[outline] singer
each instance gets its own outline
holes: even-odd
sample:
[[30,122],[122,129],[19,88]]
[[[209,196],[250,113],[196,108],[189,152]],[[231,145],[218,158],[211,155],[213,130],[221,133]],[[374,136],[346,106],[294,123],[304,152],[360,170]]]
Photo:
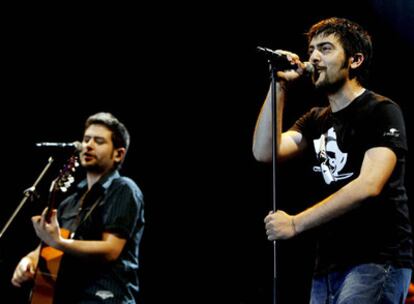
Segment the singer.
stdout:
[[288,131],[281,131],[284,106],[289,92],[297,87],[297,80],[304,75],[304,65],[297,54],[286,51],[277,51],[285,56],[296,69],[277,71],[277,111],[276,134],[272,134],[272,121],[270,95],[266,98],[259,114],[253,136],[253,155],[259,162],[272,162],[272,136],[276,136],[277,161],[287,160],[287,166],[291,157],[301,154],[308,154],[310,174],[319,180],[317,192],[326,198],[310,203],[311,207],[296,214],[289,214],[281,210],[271,213],[264,218],[266,234],[269,240],[285,240],[307,231],[313,231],[317,237],[317,250],[310,299],[311,304],[331,303],[335,304],[346,303],[372,304],[377,303],[404,303],[412,273],[413,263],[413,250],[412,229],[408,209],[408,199],[404,183],[405,161],[407,154],[405,123],[399,105],[389,98],[370,90],[365,86],[372,55],[371,37],[359,24],[343,18],[329,18],[312,25],[307,34],[309,61],[315,68],[311,80],[316,90],[326,95],[329,102],[328,106],[312,108],[295,122]]
[[[86,121],[79,161],[86,171],[86,178],[78,184],[75,192],[66,198],[52,214],[50,222],[45,219],[45,213],[31,218],[36,233],[43,242],[51,247],[63,252],[53,293],[46,295],[48,302],[42,301],[42,303],[118,303],[123,304],[139,302],[138,266],[138,253],[144,227],[143,195],[136,183],[129,178],[121,176],[119,171],[124,160],[130,143],[130,135],[124,124],[111,114],[102,112],[90,116]],[[17,287],[36,279],[37,265],[46,262],[39,259],[39,247],[21,259],[14,272],[11,283]],[[63,228],[72,232],[69,239],[60,236]],[[41,288],[33,288],[34,294],[38,290],[42,292]]]

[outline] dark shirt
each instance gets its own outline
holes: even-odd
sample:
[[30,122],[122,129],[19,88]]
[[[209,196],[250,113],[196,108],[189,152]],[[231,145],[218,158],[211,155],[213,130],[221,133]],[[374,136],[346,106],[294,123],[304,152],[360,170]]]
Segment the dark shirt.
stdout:
[[316,229],[318,238],[317,257],[315,268],[315,274],[324,274],[333,270],[340,270],[360,263],[389,263],[399,267],[413,267],[412,230],[409,215],[406,190],[404,182],[407,148],[405,127],[402,113],[397,104],[387,98],[367,90],[345,108],[332,114],[330,107],[312,109],[298,120],[291,129],[302,132],[308,143],[309,151],[313,156],[309,169],[318,177],[315,186],[324,198],[358,177],[366,150],[375,147],[387,147],[394,151],[397,157],[396,167],[379,196],[367,199],[359,203],[359,207],[327,223]]
[[61,227],[73,232],[72,238],[79,240],[102,240],[102,232],[109,232],[127,240],[124,248],[117,260],[109,263],[104,261],[97,257],[82,258],[67,254],[63,256],[59,270],[55,291],[55,303],[123,303],[136,303],[139,287],[137,271],[139,266],[138,260],[139,254],[139,248],[144,226],[143,195],[135,182],[128,178],[120,176],[117,170],[104,177],[92,187],[86,195],[87,186],[86,179],[77,185],[77,191],[64,200],[60,205],[58,211],[58,216]]

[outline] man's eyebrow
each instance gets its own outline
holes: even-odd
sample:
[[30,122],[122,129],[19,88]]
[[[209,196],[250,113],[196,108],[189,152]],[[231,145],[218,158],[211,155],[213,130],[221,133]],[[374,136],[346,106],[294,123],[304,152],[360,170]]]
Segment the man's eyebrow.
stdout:
[[[334,45],[332,42],[328,41],[321,41],[323,42],[318,42],[320,43],[316,44],[316,47],[324,46],[322,45],[328,44],[332,46]],[[309,45],[309,48],[314,47],[315,47],[314,45]]]

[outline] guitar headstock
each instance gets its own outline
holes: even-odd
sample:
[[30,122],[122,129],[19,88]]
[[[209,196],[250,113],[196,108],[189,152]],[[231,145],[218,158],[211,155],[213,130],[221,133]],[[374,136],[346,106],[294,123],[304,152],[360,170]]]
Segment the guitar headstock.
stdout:
[[72,155],[60,171],[58,176],[53,180],[50,186],[49,197],[47,211],[45,215],[46,222],[50,222],[52,211],[55,207],[56,200],[55,197],[58,191],[66,192],[71,185],[74,181],[73,173],[74,173],[76,169],[79,165],[78,158],[76,155]]
[[78,157],[74,155],[70,157],[70,158],[64,166],[60,171],[58,177],[53,181],[52,186],[52,191],[56,191],[60,190],[62,192],[66,192],[70,186],[71,186],[75,179],[74,179],[73,175],[79,165],[78,158]]

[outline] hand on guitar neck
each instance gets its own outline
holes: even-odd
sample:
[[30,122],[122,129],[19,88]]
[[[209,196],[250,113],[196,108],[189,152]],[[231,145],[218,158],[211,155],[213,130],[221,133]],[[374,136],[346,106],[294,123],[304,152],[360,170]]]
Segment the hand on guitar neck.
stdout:
[[34,229],[38,237],[46,244],[57,249],[62,237],[61,236],[59,224],[57,218],[57,210],[55,209],[50,211],[50,220],[47,219],[48,208],[46,208],[41,215],[33,216],[32,221]]

